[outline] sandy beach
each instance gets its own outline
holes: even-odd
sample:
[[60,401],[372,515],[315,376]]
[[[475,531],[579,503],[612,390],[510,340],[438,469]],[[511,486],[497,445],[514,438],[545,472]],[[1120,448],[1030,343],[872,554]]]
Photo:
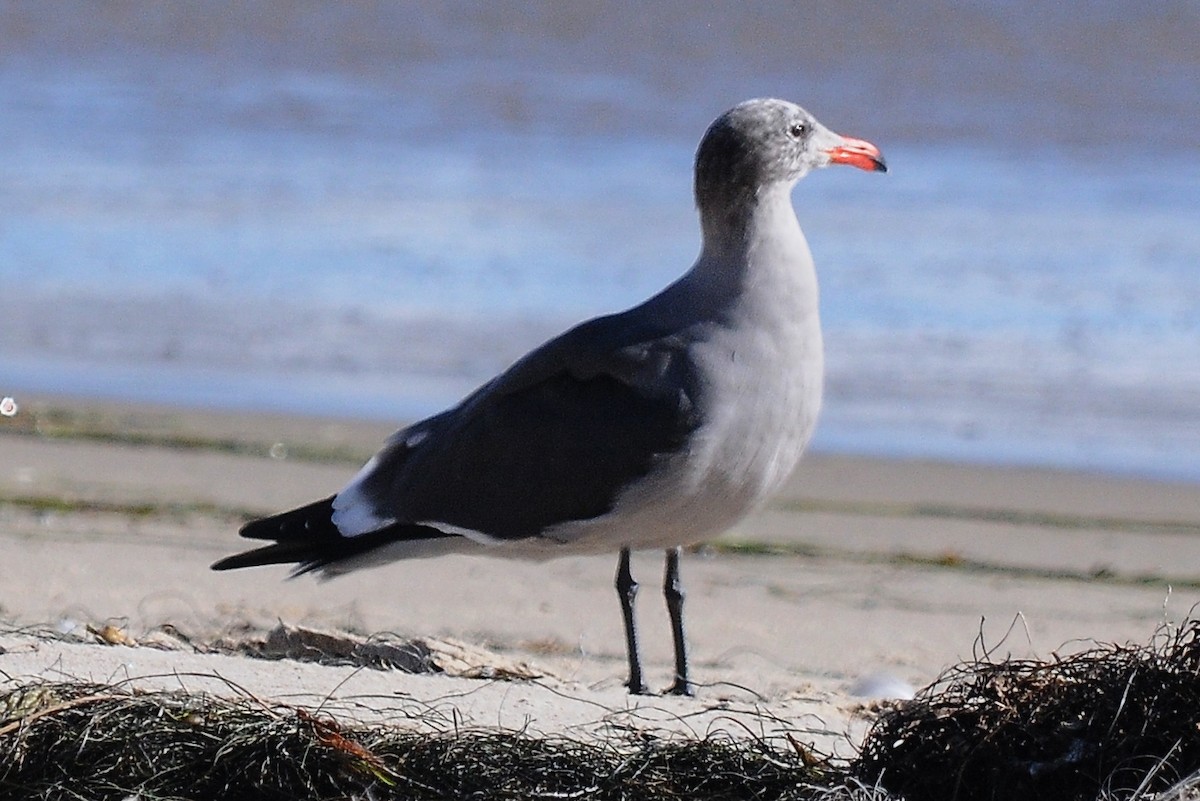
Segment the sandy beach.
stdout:
[[[1095,641],[1146,642],[1160,624],[1183,620],[1200,599],[1200,487],[1084,474],[817,455],[807,459],[779,498],[722,539],[684,557],[687,613],[699,692],[695,699],[626,696],[624,650],[613,580],[615,557],[567,558],[539,564],[466,556],[397,564],[324,583],[305,578],[286,582],[284,568],[212,573],[208,564],[242,547],[235,533],[241,520],[337,491],[392,427],[358,422],[120,405],[23,396],[18,415],[0,419],[0,670],[7,682],[71,678],[262,695],[296,703],[346,703],[358,717],[420,706],[467,724],[574,733],[611,725],[703,732],[715,728],[795,731],[823,748],[845,751],[871,719],[862,682],[881,675],[919,689],[949,665],[987,650],[999,657],[1051,656]],[[279,623],[334,631],[432,639],[458,649],[469,676],[426,675],[256,658],[209,646],[261,635]],[[661,555],[643,552],[634,563],[643,590],[638,605],[653,688],[669,684],[670,642],[660,594]],[[105,624],[139,646],[100,644]],[[535,678],[501,680],[510,669]]]

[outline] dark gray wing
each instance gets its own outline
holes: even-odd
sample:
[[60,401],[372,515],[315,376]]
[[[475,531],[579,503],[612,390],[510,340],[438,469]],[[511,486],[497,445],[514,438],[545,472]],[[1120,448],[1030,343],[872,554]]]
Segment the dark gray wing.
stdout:
[[451,410],[399,432],[378,458],[374,469],[359,480],[356,498],[373,505],[372,518],[466,529],[501,541],[535,537],[557,523],[594,517],[609,511],[621,490],[645,475],[663,458],[680,450],[699,423],[698,385],[687,348],[687,331],[665,330],[628,312],[587,322],[539,348]]

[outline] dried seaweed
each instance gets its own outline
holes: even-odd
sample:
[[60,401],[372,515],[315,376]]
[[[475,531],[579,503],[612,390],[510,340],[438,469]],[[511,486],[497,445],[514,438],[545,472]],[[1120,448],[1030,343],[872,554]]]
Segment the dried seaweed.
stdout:
[[1080,799],[1141,797],[1165,791],[1200,768],[1200,621],[1193,621],[1178,629],[1161,631],[1151,646],[1102,645],[1047,661],[992,661],[986,658],[952,668],[914,699],[882,716],[866,738],[854,769],[859,777],[911,799],[972,801],[976,799]]
[[978,659],[951,669],[912,701],[893,706],[878,719],[856,759],[846,763],[815,754],[791,738],[734,737],[727,732],[687,736],[615,731],[607,738],[540,737],[520,731],[459,730],[431,711],[369,725],[336,721],[327,709],[314,710],[237,695],[141,690],[130,684],[15,682],[0,685],[0,801],[32,798],[161,801],[165,799],[443,799],[649,801],[760,801],[1002,799],[1193,801],[1200,799],[1200,621],[1162,632],[1148,647],[1101,645],[1047,661]]
[[429,732],[418,727],[344,726],[327,717],[296,707],[178,692],[144,692],[118,686],[48,683],[21,687],[0,697],[0,798],[154,799],[567,799],[748,799],[800,799],[816,797],[827,771],[802,749],[780,749],[765,742],[714,735],[703,739],[663,739],[645,736],[618,742],[584,742],[562,738],[541,738],[510,731]]

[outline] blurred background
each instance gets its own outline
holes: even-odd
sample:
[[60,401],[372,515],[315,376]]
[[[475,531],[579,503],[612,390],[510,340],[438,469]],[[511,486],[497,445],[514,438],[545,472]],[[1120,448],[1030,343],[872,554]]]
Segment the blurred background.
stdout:
[[683,273],[699,250],[690,186],[693,149],[712,117],[746,97],[774,95],[800,102],[834,130],[876,142],[889,160],[887,176],[831,169],[801,182],[794,199],[821,273],[829,382],[816,448],[829,452],[1057,466],[1200,482],[1200,5],[1192,0],[1134,3],[949,2],[655,3],[363,3],[6,2],[0,12],[0,396],[31,392],[228,409],[403,420],[440,410],[562,326],[637,303]]

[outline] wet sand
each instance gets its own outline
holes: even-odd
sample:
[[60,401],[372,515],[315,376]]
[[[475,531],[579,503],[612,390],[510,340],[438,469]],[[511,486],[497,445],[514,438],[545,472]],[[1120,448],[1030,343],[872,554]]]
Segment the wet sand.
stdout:
[[[988,651],[999,657],[1049,656],[1091,641],[1146,642],[1160,624],[1180,621],[1200,599],[1200,487],[1050,471],[823,456],[808,458],[779,498],[719,541],[684,557],[688,622],[699,690],[697,699],[629,698],[622,689],[625,667],[620,618],[612,585],[615,557],[568,558],[537,564],[470,556],[401,563],[324,583],[305,578],[286,582],[284,567],[214,574],[207,565],[242,546],[235,532],[244,515],[278,510],[337,490],[391,428],[380,424],[77,402],[62,398],[24,398],[18,416],[0,419],[0,618],[0,672],[13,680],[72,677],[231,691],[226,679],[258,695],[296,702],[364,698],[356,714],[413,704],[450,711],[467,723],[569,733],[618,724],[705,732],[710,727],[791,728],[830,748],[844,747],[869,720],[852,688],[864,678],[882,673],[920,688],[956,661]],[[542,679],[520,682],[414,675],[197,652],[65,642],[22,633],[27,625],[87,637],[85,627],[110,623],[145,643],[165,624],[199,644],[246,631],[265,631],[280,621],[332,629],[459,640],[482,650],[482,662],[530,664]],[[652,687],[669,685],[671,652],[665,611],[657,589],[662,563],[656,552],[635,559],[635,574],[643,584],[639,610]]]

